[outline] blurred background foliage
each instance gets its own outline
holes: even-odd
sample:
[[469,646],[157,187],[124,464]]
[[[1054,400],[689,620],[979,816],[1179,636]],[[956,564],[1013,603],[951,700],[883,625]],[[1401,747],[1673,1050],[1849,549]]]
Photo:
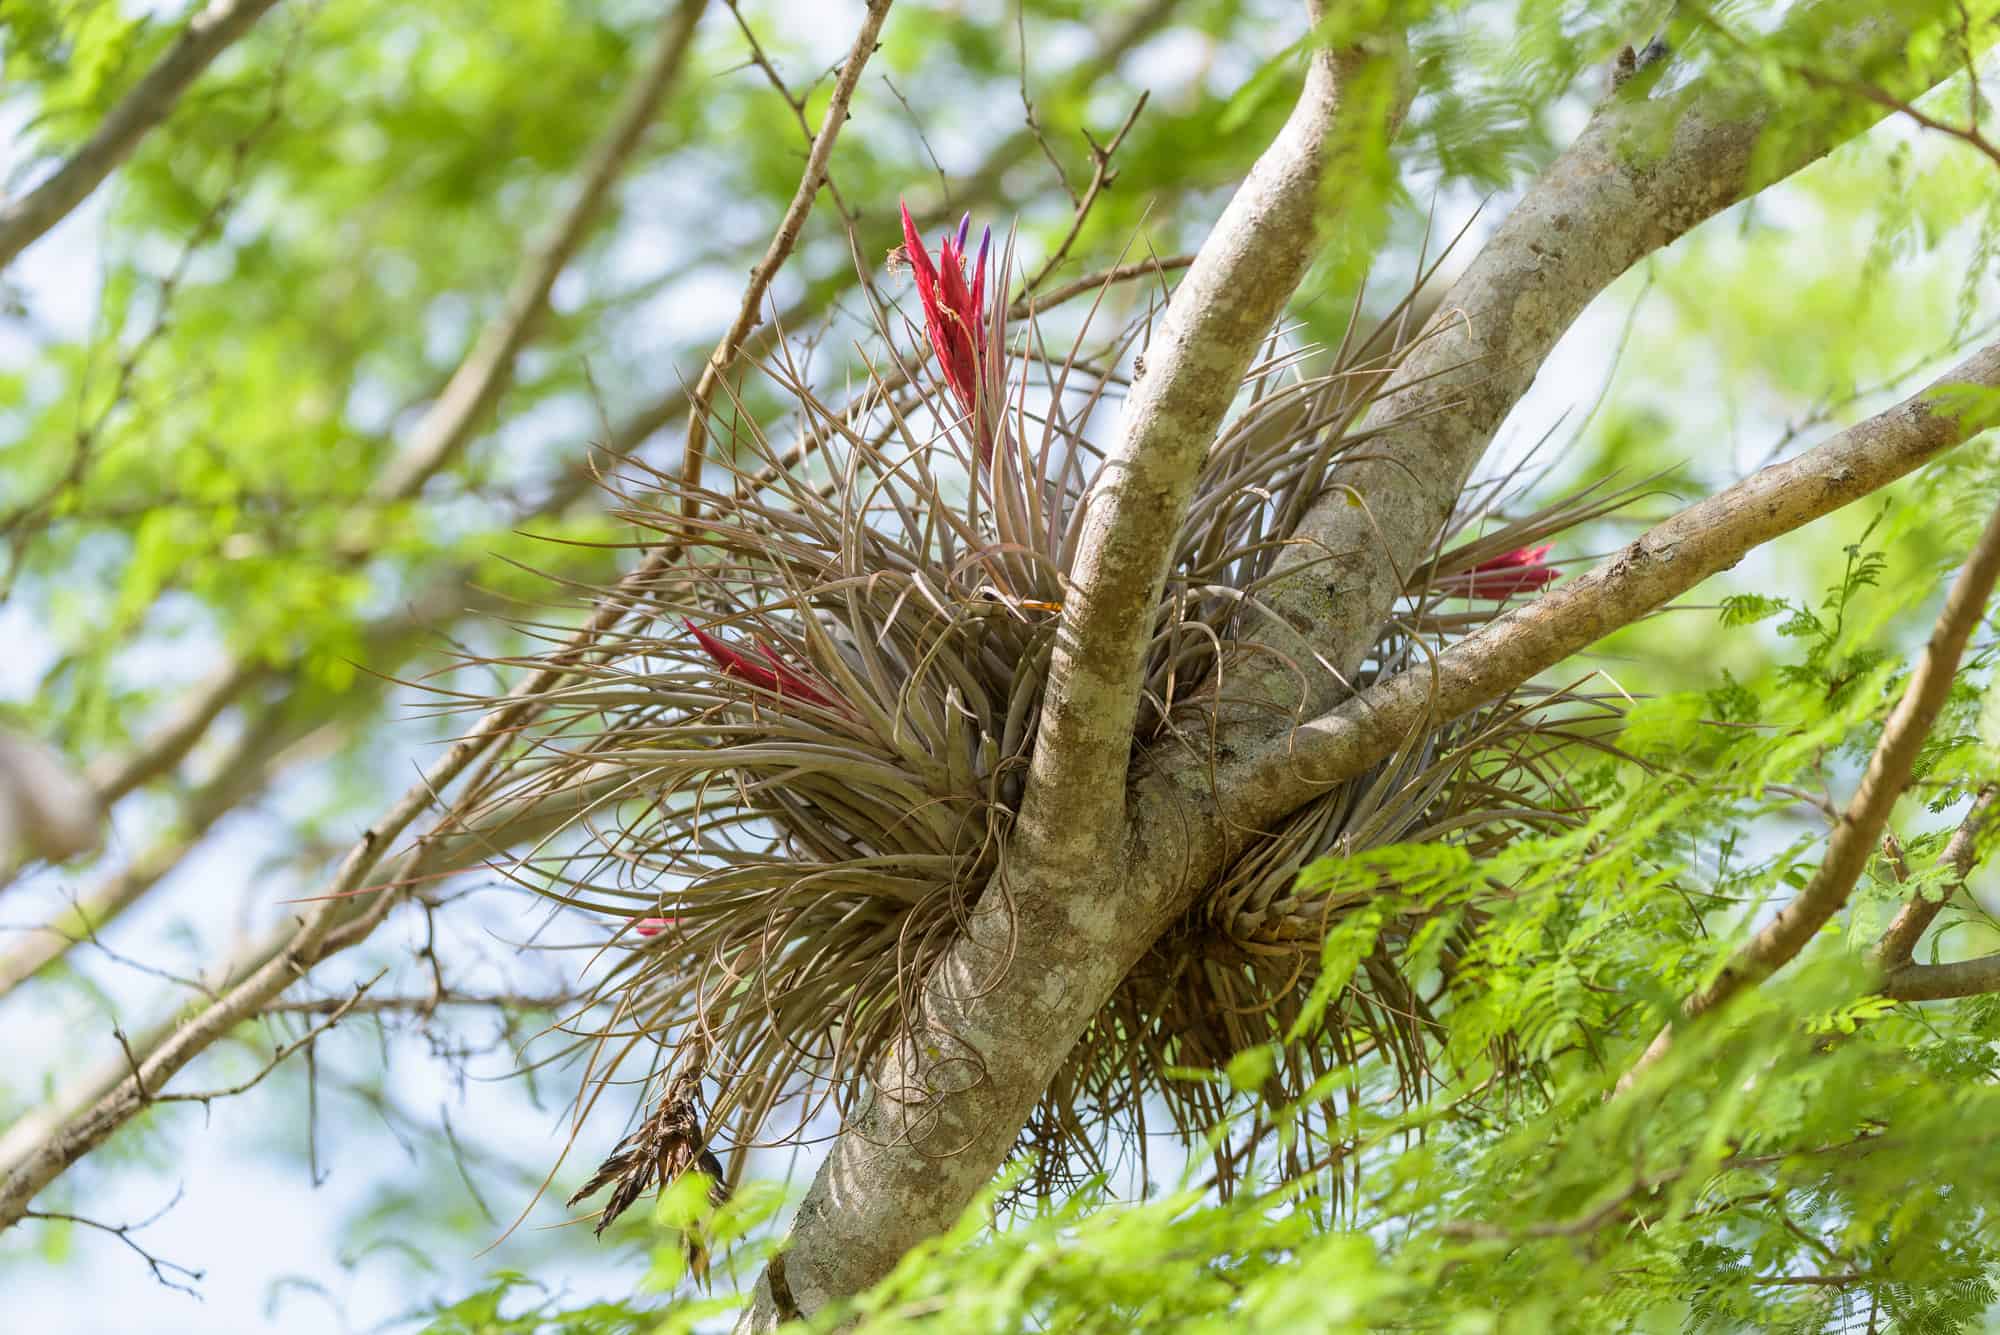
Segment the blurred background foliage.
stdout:
[[[779,0],[708,6],[687,62],[477,428],[420,486],[388,485],[420,424],[574,187],[666,8],[637,2],[286,2],[220,59],[93,199],[0,276],[0,714],[100,778],[136,757],[98,856],[19,872],[0,898],[0,980],[11,1058],[0,1071],[0,1120],[23,1113],[186,1000],[208,962],[283,915],[457,721],[424,716],[419,679],[461,652],[519,652],[628,562],[596,481],[616,453],[673,462],[685,397],[799,179],[806,139],[747,45],[738,15],[816,124],[860,7]],[[66,1176],[41,1204],[118,1224],[175,1208],[139,1237],[161,1258],[205,1271],[206,1308],[168,1291],[117,1236],[49,1221],[0,1237],[8,1305],[47,1329],[370,1329],[456,1302],[438,1329],[497,1330],[569,1310],[578,1329],[650,1329],[609,1299],[671,1280],[679,1253],[642,1217],[595,1242],[554,1208],[616,1134],[599,1124],[530,1208],[567,1139],[573,1068],[537,1069],[533,1042],[602,938],[494,877],[456,880],[315,977],[312,997],[339,998],[359,980],[408,1003],[354,1014],[237,1098],[154,1110]],[[1894,118],[1615,283],[1565,340],[1488,459],[1547,499],[1594,479],[1660,476],[1652,494],[1554,557],[1578,569],[1658,516],[1895,399],[2000,321],[1991,261],[2000,225],[1991,161]],[[1064,242],[1101,145],[1148,96],[1055,281],[1142,256],[1190,253],[1292,102],[1302,19],[1286,0],[900,0],[832,163],[840,204],[824,193],[771,297],[780,328],[817,331],[815,371],[837,384],[867,330],[855,259],[895,298],[908,280],[883,271],[899,197],[936,228],[961,210],[1019,232],[1030,264]],[[1188,1263],[1249,1248],[1221,1284],[1267,1323],[1375,1320],[1421,1289],[1440,1328],[1476,1329],[1498,1282],[1561,1305],[1603,1278],[1549,1233],[1496,1271],[1467,1239],[1384,1260],[1363,1235],[1272,1220],[1268,1203],[1216,1203],[1195,1192],[1086,1218],[1087,1196],[956,1260],[946,1245],[892,1283],[884,1311],[1038,1311],[1051,1329],[1095,1329],[1091,1296],[1147,1284],[1163,1253]],[[1395,150],[1402,188],[1371,272],[1336,252],[1298,295],[1295,340],[1336,344],[1355,310],[1385,312],[1450,238],[1449,275],[1604,94],[1615,52],[1653,35],[1665,5],[1475,0],[1431,7],[1412,30],[1418,96]],[[1635,625],[1586,657],[1634,695],[1771,687],[1801,647],[1779,619],[1731,627],[1711,609],[1736,592],[1819,605],[1862,540],[1884,563],[1849,642],[1899,662],[1996,492],[1993,460],[1977,449],[1754,555],[1683,609]],[[32,0],[0,6],[0,180],[9,195],[78,144],[174,37],[192,5]],[[1583,1208],[1588,1183],[1508,1178],[1538,1128],[1615,1159],[1660,1123],[1592,1109],[1580,1074],[1541,1121],[1494,1132],[1478,1188],[1550,1219]],[[316,1018],[304,999],[199,1062],[189,1088],[250,1081]],[[1406,1194],[1430,1167],[1411,1151],[1383,1160],[1381,1231],[1417,1227],[1440,1203]],[[1879,1049],[1860,1043],[1770,1077],[1792,1105]],[[1994,1113],[1985,1094],[1901,1111],[1915,1140]],[[110,905],[89,941],[50,952],[47,930],[78,902]],[[1799,810],[1765,804],[1761,837],[1780,846],[1813,830]],[[1982,1002],[1936,1042],[1982,1043],[1998,1021]],[[1766,1026],[1834,994],[1832,984],[1789,992]],[[1735,777],[1710,792],[1712,812],[1759,800]],[[744,376],[746,410],[781,416],[769,385]],[[1741,1033],[1682,1067],[1763,1051]],[[214,706],[175,746],[159,744],[196,700]],[[1140,283],[1108,298],[1126,312],[1158,297]],[[524,1275],[462,1302],[494,1268]],[[1756,32],[1758,5],[1713,11]],[[772,1178],[811,1167],[765,1155]]]

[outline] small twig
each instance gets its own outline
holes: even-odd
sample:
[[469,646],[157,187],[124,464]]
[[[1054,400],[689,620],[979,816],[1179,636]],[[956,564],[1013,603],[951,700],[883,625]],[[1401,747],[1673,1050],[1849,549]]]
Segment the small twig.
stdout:
[[1150,96],[1149,92],[1141,94],[1131,111],[1107,145],[1099,146],[1086,129],[1082,133],[1093,154],[1093,177],[1074,211],[1071,225],[1063,240],[1035,274],[1024,282],[1017,301],[1035,291],[1067,257],[1100,193],[1115,183],[1117,173],[1111,166],[1112,158],[1136,122]]
[[1017,3],[1015,7],[1020,77],[1019,90],[1023,108],[1025,128],[1055,171],[1059,183],[1075,209],[1082,209],[1080,198],[1070,182],[1063,163],[1046,139],[1039,124],[1029,92],[1027,79],[1028,53],[1025,32],[1025,3]]
[[469,1195],[490,1224],[498,1224],[498,1218],[479,1190],[467,1163],[464,1149],[456,1135],[451,1122],[449,1105],[441,1103],[439,1111],[441,1129],[450,1149],[452,1160]]
[[1781,796],[1790,798],[1799,803],[1811,807],[1825,817],[1829,824],[1837,823],[1839,816],[1838,809],[1829,797],[1789,785],[1767,784],[1765,791]]
[[197,1102],[207,1105],[217,1099],[234,1096],[246,1092],[259,1084],[293,1054],[308,1046],[347,1016],[368,990],[387,973],[386,967],[368,981],[358,984],[353,995],[295,1041],[280,1047],[255,1075],[236,1085],[219,1089],[185,1093],[156,1093],[150,1097],[154,1103]]
[[[141,1068],[139,1061],[131,1046],[129,1039],[120,1026],[114,1023],[112,1030],[113,1037],[118,1043],[125,1058],[128,1073],[135,1079],[139,1079]],[[150,1103],[153,1099],[144,1091],[142,1082],[141,1095],[141,1103]]]
[[952,198],[948,175],[923,129],[921,119],[907,98],[885,73],[881,78],[884,85],[908,116],[918,141],[938,178],[940,187],[940,195],[945,212],[949,215]]
[[1885,831],[1881,837],[1880,846],[1881,854],[1894,882],[1899,886],[1907,885],[1909,873],[1906,855],[1900,842],[1892,831]]
[[[796,244],[813,201],[826,179],[833,147],[846,118],[865,63],[874,50],[892,0],[869,0],[864,20],[836,81],[822,126],[814,138],[804,174],[762,259],[754,267],[737,315],[707,361],[688,403],[688,431],[683,453],[684,513],[691,517],[700,510],[700,473],[706,456],[708,410],[726,374],[735,363],[741,343],[760,320],[758,314],[768,287]],[[649,558],[637,574],[647,581],[664,565]]]
[[[144,1260],[158,1282],[164,1286],[197,1298],[201,1296],[193,1286],[205,1277],[205,1271],[193,1269],[158,1257],[137,1242],[131,1235],[163,1218],[183,1197],[183,1188],[177,1187],[171,1200],[150,1216],[137,1222],[114,1226],[71,1213],[33,1210],[24,1211],[23,1218],[54,1222],[63,1222],[100,1231],[115,1237]],[[183,1277],[188,1283],[181,1282],[175,1276]]]
[[[750,64],[759,69],[791,110],[810,154],[816,141],[816,134],[806,115],[807,96],[793,92],[759,41],[735,0],[730,0],[731,11],[750,50]],[[825,187],[850,236],[859,230],[858,214],[848,204],[830,170],[825,173]],[[859,283],[879,302],[872,274],[865,269],[857,274]],[[908,109],[908,104],[890,81],[884,76],[892,94]],[[943,170],[933,153],[932,160],[943,181]],[[783,338],[782,319],[780,315],[779,337]],[[927,140],[924,147],[930,152]]]
[[[319,1109],[319,1074],[316,1043],[307,1042],[304,1059],[306,1071],[307,1111],[308,1179],[314,1191],[324,1185],[326,1177],[321,1170],[318,1151]],[[326,1022],[330,1025],[338,1019],[337,1015]]]
[[[1045,310],[1081,294],[1139,277],[1172,272],[1187,268],[1195,259],[1191,254],[1121,264],[1096,273],[1086,275],[1050,291],[1035,300],[1034,308]],[[1016,301],[1008,313],[1011,319],[1025,318],[1030,308],[1025,297]]]
[[1822,1239],[1814,1236],[1801,1227],[1778,1205],[1774,1204],[1770,1207],[1772,1214],[1784,1229],[1806,1246],[1829,1262],[1839,1262],[1841,1258],[1836,1250],[1831,1247]]

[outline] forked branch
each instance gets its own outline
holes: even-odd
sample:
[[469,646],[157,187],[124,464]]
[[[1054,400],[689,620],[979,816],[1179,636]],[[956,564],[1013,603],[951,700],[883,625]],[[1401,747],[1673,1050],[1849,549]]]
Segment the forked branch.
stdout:
[[1328,785],[1355,774],[1393,752],[1428,717],[1455,717],[1486,703],[1733,565],[1752,549],[1871,494],[1969,438],[1985,424],[1952,410],[1947,392],[1960,385],[2000,387],[2000,343],[1993,343],[1957,365],[1921,392],[1792,459],[1769,467],[1667,519],[1591,571],[1561,584],[1436,656],[1428,670],[1405,673],[1369,689],[1293,731],[1288,745],[1253,755],[1222,772],[1226,790],[1239,795],[1226,810],[1235,819],[1263,824],[1293,810]]
[[[1892,809],[1909,784],[1915,761],[1944,704],[1967,642],[1982,617],[2000,570],[2000,509],[1995,510],[1952,586],[1900,700],[1891,713],[1856,790],[1831,833],[1825,855],[1802,891],[1735,953],[1717,977],[1682,1003],[1683,1023],[1720,1008],[1791,961],[1846,902],[1880,840]],[[1669,1051],[1676,1027],[1669,1023],[1660,1032],[1618,1086],[1622,1092]]]
[[[1333,673],[1310,673],[1301,688],[1294,665],[1322,659],[1344,676],[1358,667],[1378,628],[1501,425],[1572,322],[1613,279],[1727,207],[1811,162],[1857,131],[1854,121],[1799,123],[1767,96],[1733,91],[1712,75],[1657,96],[1615,93],[1510,213],[1441,302],[1438,314],[1361,425],[1378,431],[1365,451],[1336,471],[1328,491],[1300,522],[1265,598],[1277,613],[1257,629],[1277,653],[1238,669],[1239,689],[1257,673],[1257,689],[1272,702],[1311,713],[1328,708],[1344,690]],[[1847,37],[1826,49],[1829,69],[1880,52],[1901,52],[1924,25],[1926,5],[1884,6],[1837,0],[1792,10],[1791,20],[1816,27],[1844,14]],[[1936,55],[1931,69],[1907,71],[1895,92],[1914,93],[1955,71],[1956,53]]]
[[1324,207],[1332,171],[1367,172],[1349,156],[1357,138],[1382,142],[1400,123],[1407,98],[1402,41],[1384,37],[1368,46],[1316,53],[1294,112],[1233,197],[1174,294],[1147,350],[1147,372],[1132,389],[1102,469],[1092,483],[1088,514],[1063,607],[1049,683],[1013,853],[1017,895],[1039,878],[1066,885],[1121,837],[1125,822],[1124,798],[1143,661],[1176,535],[1199,468],[1253,358],[1339,218]]

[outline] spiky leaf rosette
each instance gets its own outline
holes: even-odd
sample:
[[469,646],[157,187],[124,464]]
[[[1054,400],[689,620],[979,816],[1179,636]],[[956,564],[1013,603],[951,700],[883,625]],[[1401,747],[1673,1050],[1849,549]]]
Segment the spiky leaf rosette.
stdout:
[[[543,701],[542,726],[485,785],[496,802],[536,794],[575,806],[571,835],[518,865],[536,889],[615,928],[598,991],[609,1012],[592,1078],[611,1081],[630,1054],[692,1045],[713,1094],[709,1123],[738,1145],[785,1139],[852,1111],[873,1057],[905,1031],[920,984],[1000,866],[1033,743],[1055,629],[1100,453],[1092,441],[1121,392],[1116,368],[1147,329],[1146,315],[1099,339],[1087,319],[1061,356],[1050,354],[1030,309],[1023,336],[1007,339],[1008,245],[979,338],[959,340],[948,380],[918,356],[865,366],[866,385],[843,410],[825,403],[790,350],[763,370],[790,410],[788,452],[742,403],[713,429],[735,449],[699,486],[665,473],[632,472],[622,483],[622,516],[683,557],[632,602],[630,616]],[[1213,1086],[1169,1079],[1174,1067],[1209,1067],[1336,1011],[1279,1077],[1293,1095],[1368,1040],[1422,1063],[1409,1030],[1422,1005],[1381,944],[1420,931],[1440,910],[1418,904],[1371,932],[1368,964],[1327,992],[1322,940],[1371,893],[1300,886],[1298,871],[1322,854],[1428,839],[1472,850],[1525,824],[1563,819],[1558,736],[1534,697],[1438,724],[1393,759],[1293,816],[1219,880],[1133,974],[1080,1043],[1027,1131],[1048,1176],[1096,1163],[1120,1139],[1143,1145],[1148,1100],[1192,1143],[1223,1109]],[[1148,653],[1135,749],[1171,748],[1179,717],[1206,707],[1218,662],[1250,625],[1281,542],[1344,453],[1362,441],[1353,426],[1393,363],[1386,327],[1344,349],[1328,374],[1304,375],[1304,352],[1276,350],[1248,376],[1239,409],[1208,455],[1181,531]],[[1554,576],[1525,544],[1604,509],[1588,497],[1444,550],[1454,533],[1490,521],[1491,490],[1470,494],[1363,674],[1390,673]],[[923,346],[919,326],[876,310],[887,346]],[[1304,1154],[1300,1169],[1333,1161],[1331,1150]]]

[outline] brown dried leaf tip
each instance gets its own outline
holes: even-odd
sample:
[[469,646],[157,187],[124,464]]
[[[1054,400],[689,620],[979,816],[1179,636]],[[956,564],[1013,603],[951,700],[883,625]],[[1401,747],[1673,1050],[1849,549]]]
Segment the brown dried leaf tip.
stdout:
[[[701,1072],[696,1066],[675,1074],[645,1122],[618,1144],[592,1177],[565,1202],[573,1207],[608,1185],[613,1186],[594,1231],[598,1237],[646,1192],[663,1190],[692,1167],[711,1178],[710,1203],[720,1207],[731,1196],[719,1162],[706,1146],[700,1118],[699,1097]],[[684,1235],[690,1270],[698,1280],[707,1274],[707,1251],[701,1240],[692,1229]]]

